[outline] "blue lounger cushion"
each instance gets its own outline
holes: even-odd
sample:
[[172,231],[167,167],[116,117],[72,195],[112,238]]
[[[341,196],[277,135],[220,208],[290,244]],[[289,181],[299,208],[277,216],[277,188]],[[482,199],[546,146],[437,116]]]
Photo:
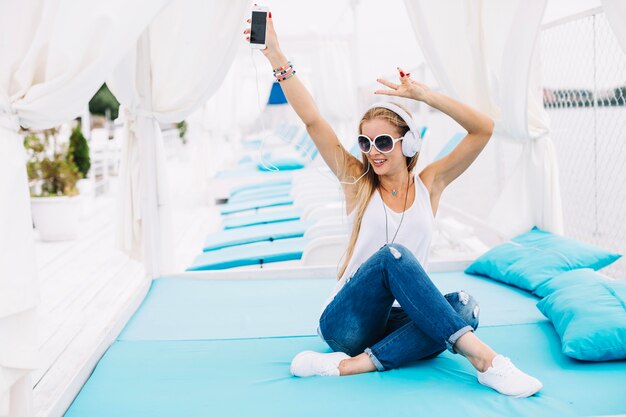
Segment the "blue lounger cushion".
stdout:
[[283,239],[270,242],[258,242],[237,246],[233,246],[202,253],[196,257],[192,264],[186,271],[203,270],[215,270],[232,268],[236,267],[294,260],[298,260],[302,258],[302,253],[310,239],[300,238]]
[[467,134],[466,132],[459,132],[454,134],[451,139],[447,142],[437,155],[434,160],[438,160],[448,155],[461,141]]
[[204,244],[203,251],[205,252],[222,248],[233,246],[265,241],[272,241],[290,238],[302,237],[308,228],[316,222],[312,220],[294,220],[296,221],[283,222],[253,226],[243,228],[229,229],[210,234],[206,239]]
[[263,183],[259,183],[253,187],[246,187],[242,188],[238,187],[236,191],[231,190],[229,198],[239,197],[257,193],[262,192],[269,192],[274,191],[278,189],[290,189],[294,187],[290,180],[278,183],[269,182]]
[[238,165],[240,165],[253,162],[253,158],[249,155],[246,155],[238,160]]
[[264,224],[277,223],[287,221],[300,220],[302,213],[302,209],[292,209],[290,210],[284,210],[272,212],[249,214],[236,215],[223,218],[222,225],[225,230],[230,229]]
[[[336,284],[336,278],[294,279],[233,280],[228,278],[207,280],[182,277],[155,279],[141,306],[120,335],[120,340],[186,340],[265,337],[272,336],[304,336],[315,335],[323,304]],[[433,282],[442,293],[464,290],[473,296],[480,304],[480,327],[549,322],[535,306],[538,299],[527,292],[483,277],[468,275],[460,271],[449,272],[437,272],[429,274]]]
[[292,185],[285,185],[269,188],[262,188],[257,190],[253,190],[241,192],[233,196],[229,197],[228,202],[231,203],[257,200],[261,199],[277,197],[282,196],[289,196],[292,190]]
[[626,373],[626,362],[581,363],[560,354],[560,342],[551,325],[544,322],[535,324],[479,328],[476,334],[497,351],[507,353],[522,370],[538,377],[545,385],[537,395],[523,400],[504,396],[478,383],[473,368],[462,356],[445,352],[433,359],[420,361],[395,370],[369,373],[345,378],[314,377],[297,379],[289,374],[289,363],[298,352],[305,350],[330,352],[320,337],[287,337],[226,340],[162,341],[117,341],[107,350],[64,417],[109,417],[113,416],[156,417],[175,416],[198,417],[212,415],[224,417],[259,416],[286,417],[340,417],[352,415],[363,417],[402,416],[500,417],[504,416],[527,417],[547,416],[574,417],[623,414],[625,410],[623,377]]
[[563,272],[579,268],[590,268],[597,270],[614,262],[621,256],[566,237],[547,232],[535,227],[530,231],[520,235],[505,243],[496,246],[481,256],[466,269],[466,273],[483,275],[533,292],[540,297],[545,295],[542,285],[555,276]]
[[261,171],[273,171],[277,169],[282,171],[289,170],[298,170],[304,168],[304,164],[302,160],[294,158],[266,158],[261,162],[257,164],[257,169]]
[[244,148],[249,149],[258,149],[261,145],[263,142],[263,140],[261,139],[253,139],[245,141],[242,144]]
[[264,199],[260,199],[252,201],[245,201],[237,203],[229,203],[223,204],[220,208],[220,214],[225,215],[263,208],[284,206],[287,205],[293,205],[293,197],[289,196],[280,196]]
[[277,186],[290,185],[292,182],[291,178],[287,178],[285,179],[273,179],[260,182],[255,182],[250,184],[246,184],[234,187],[230,191],[230,195],[233,196],[240,192],[249,191],[253,191],[267,187],[271,188]]
[[287,170],[277,171],[259,171],[255,162],[253,166],[246,165],[242,168],[236,168],[220,171],[216,173],[215,177],[220,179],[235,178],[241,179],[239,178],[245,177],[257,182],[264,179],[270,180],[279,179],[290,179],[294,171]]
[[626,283],[608,279],[589,269],[566,272],[553,278],[549,289],[551,293],[541,300],[537,305],[538,309],[551,320],[562,341],[562,352],[572,358],[588,361],[626,360]]

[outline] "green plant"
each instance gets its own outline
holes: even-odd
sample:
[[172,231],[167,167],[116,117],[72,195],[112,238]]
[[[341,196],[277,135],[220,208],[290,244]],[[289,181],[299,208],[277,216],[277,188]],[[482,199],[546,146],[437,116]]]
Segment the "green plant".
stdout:
[[71,156],[80,173],[82,178],[86,178],[91,166],[89,151],[89,146],[86,139],[82,133],[81,126],[79,125],[73,129],[69,141],[69,153]]
[[103,84],[100,89],[96,93],[89,103],[89,110],[91,114],[96,114],[106,116],[107,110],[109,110],[111,119],[115,120],[118,116],[119,108],[119,103],[115,97],[108,88],[106,84]]
[[34,197],[61,196],[71,196],[79,194],[75,184],[80,178],[80,172],[66,146],[59,146],[56,142],[56,129],[49,129],[39,133],[31,132],[24,138],[24,145],[28,155],[27,169],[30,185],[30,194]]
[[179,136],[183,144],[187,144],[187,140],[185,136],[187,129],[187,124],[185,120],[182,121],[177,123],[176,126],[177,127],[179,132]]

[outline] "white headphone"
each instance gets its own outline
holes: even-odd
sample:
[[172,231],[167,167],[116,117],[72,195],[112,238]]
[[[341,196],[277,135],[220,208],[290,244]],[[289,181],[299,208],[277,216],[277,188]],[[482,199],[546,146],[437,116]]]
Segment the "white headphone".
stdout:
[[399,106],[391,102],[384,102],[380,101],[370,106],[369,109],[378,108],[384,108],[397,114],[402,119],[403,119],[410,129],[404,136],[402,142],[402,152],[405,157],[412,157],[421,149],[422,138],[419,133],[419,131],[412,117],[404,110]]

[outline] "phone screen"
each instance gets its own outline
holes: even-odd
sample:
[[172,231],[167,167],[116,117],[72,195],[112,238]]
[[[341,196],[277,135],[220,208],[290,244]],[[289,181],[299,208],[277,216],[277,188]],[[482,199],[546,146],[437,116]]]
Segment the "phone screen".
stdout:
[[252,14],[250,41],[251,43],[260,44],[265,44],[266,26],[266,18],[267,12],[253,11]]

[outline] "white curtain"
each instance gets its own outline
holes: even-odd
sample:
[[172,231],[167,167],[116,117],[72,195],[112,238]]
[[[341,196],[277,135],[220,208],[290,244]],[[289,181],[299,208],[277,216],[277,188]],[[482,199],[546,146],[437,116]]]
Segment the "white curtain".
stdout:
[[85,2],[81,0],[24,0],[0,3],[0,193],[3,197],[0,201],[0,416],[28,415],[32,412],[30,371],[38,366],[35,310],[38,303],[38,285],[24,152],[19,126],[41,129],[56,126],[77,116],[117,63],[125,51],[135,40],[166,1],[128,2],[124,0],[113,0],[106,2]]
[[113,93],[125,108],[126,143],[123,147],[120,175],[120,203],[118,212],[117,241],[119,247],[131,255],[144,261],[149,275],[154,277],[170,271],[173,263],[170,206],[168,199],[165,157],[159,123],[179,122],[203,105],[216,90],[233,60],[238,44],[243,41],[243,30],[251,1],[216,0],[209,2],[198,0],[176,0],[163,10],[153,21],[107,82]]
[[211,147],[210,135],[204,119],[206,104],[186,118],[187,127],[186,136],[188,140],[188,144],[191,148],[191,156],[193,189],[196,190],[196,200],[204,204],[211,204],[211,197],[209,193],[209,182],[213,172],[214,166],[209,163]]
[[549,134],[549,119],[542,106],[542,96],[535,51],[546,0],[528,1],[468,0],[418,1],[406,0],[405,4],[418,41],[426,60],[444,92],[489,114],[496,122],[494,139],[504,138],[515,141],[523,147],[522,154],[512,175],[508,180],[489,217],[489,223],[507,237],[529,229],[533,225],[561,234],[563,227],[556,155]]
[[602,6],[609,24],[619,43],[625,54],[626,52],[626,0],[602,0]]
[[[226,81],[226,85],[222,86],[217,94],[209,100],[208,106],[213,108],[210,113],[214,116],[210,122],[211,126],[216,124],[216,118],[224,116],[220,113],[220,103],[226,102],[229,106],[233,106],[234,110],[228,110],[233,116],[225,118],[229,122],[234,122],[241,127],[248,127],[254,124],[265,111],[271,88],[275,79],[271,72],[272,67],[259,50],[250,51],[247,45],[237,58]],[[235,89],[239,92],[234,100],[226,97]],[[228,123],[218,122],[222,128],[230,128]],[[265,128],[270,128],[269,123],[265,123]]]
[[316,99],[326,118],[330,120],[348,120],[355,117],[356,111],[356,90],[354,77],[351,72],[352,56],[350,38],[344,36],[340,37],[328,35],[326,36],[320,35],[315,43],[316,51],[313,61],[314,65],[313,70],[315,74],[315,89]]
[[316,48],[313,63],[313,74],[315,97],[320,109],[325,117],[337,131],[340,138],[345,145],[349,147],[349,142],[354,139],[350,133],[354,133],[357,112],[356,81],[352,72],[353,64],[353,53],[351,49],[355,47],[349,41],[354,38],[329,36],[319,36],[315,43]]
[[[218,89],[205,104],[186,119],[188,125],[187,132],[192,155],[193,187],[200,201],[211,204],[216,196],[212,192],[212,180],[216,172],[237,163],[236,149],[242,134],[242,129],[253,122],[260,114],[257,91],[259,91],[261,109],[265,107],[266,102],[272,80],[262,76],[264,82],[257,87],[249,49],[246,45],[247,53],[240,53],[233,63]],[[267,62],[263,62],[267,71]],[[215,158],[217,152],[220,158]],[[270,71],[268,75],[273,78]],[[261,53],[255,50],[255,54]]]

